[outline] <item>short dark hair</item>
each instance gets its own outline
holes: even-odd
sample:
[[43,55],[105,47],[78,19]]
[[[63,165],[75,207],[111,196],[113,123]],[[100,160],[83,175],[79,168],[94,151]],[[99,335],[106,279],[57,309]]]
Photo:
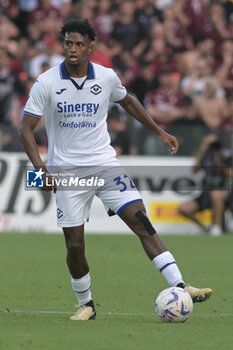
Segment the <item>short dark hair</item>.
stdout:
[[88,38],[92,41],[94,41],[96,36],[96,32],[87,19],[83,20],[71,20],[64,24],[65,25],[61,28],[60,35],[61,33],[63,40],[66,33],[68,33],[72,32],[79,33],[84,36],[88,36]]

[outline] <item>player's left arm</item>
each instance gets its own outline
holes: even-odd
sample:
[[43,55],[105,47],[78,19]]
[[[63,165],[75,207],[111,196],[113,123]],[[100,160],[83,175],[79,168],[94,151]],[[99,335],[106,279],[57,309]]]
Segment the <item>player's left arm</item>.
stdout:
[[175,154],[177,152],[179,145],[177,139],[173,136],[167,133],[157,125],[157,124],[146,110],[141,104],[138,100],[129,94],[127,94],[125,98],[122,100],[118,102],[128,113],[142,124],[147,127],[158,136],[161,141],[169,147],[171,154]]

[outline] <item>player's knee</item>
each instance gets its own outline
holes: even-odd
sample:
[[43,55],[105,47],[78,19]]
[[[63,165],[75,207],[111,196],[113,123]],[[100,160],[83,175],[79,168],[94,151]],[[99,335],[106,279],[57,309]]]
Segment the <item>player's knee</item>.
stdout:
[[67,250],[71,253],[79,253],[83,251],[84,249],[84,242],[83,240],[75,239],[69,239],[67,242],[66,247],[67,245]]
[[177,212],[182,215],[184,216],[188,216],[193,215],[197,212],[198,209],[193,205],[187,204],[189,203],[185,203],[181,204],[177,209]]
[[225,191],[215,190],[216,191],[212,191],[210,195],[211,199],[214,200],[224,200],[226,197],[226,193]]
[[186,215],[187,213],[187,211],[184,205],[180,205],[177,209],[178,213],[182,215]]
[[135,213],[135,232],[140,236],[145,234],[145,233],[150,235],[151,236],[155,234],[156,232],[147,216],[143,211],[140,210]]

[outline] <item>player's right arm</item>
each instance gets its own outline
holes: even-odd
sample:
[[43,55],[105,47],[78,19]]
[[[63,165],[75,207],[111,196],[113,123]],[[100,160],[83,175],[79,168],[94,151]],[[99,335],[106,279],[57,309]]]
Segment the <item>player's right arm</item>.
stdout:
[[39,119],[32,117],[28,115],[24,114],[20,127],[19,134],[20,140],[23,147],[25,151],[32,163],[36,170],[41,168],[45,171],[47,171],[46,167],[39,154],[37,146],[34,135],[34,130],[36,127],[39,121]]
[[[44,114],[46,105],[48,101],[50,92],[49,87],[49,83],[47,82],[40,76],[35,82],[30,90],[29,97],[25,106],[24,115],[20,127],[20,131],[19,133],[21,142],[25,151],[32,163],[36,170],[42,168],[45,172],[45,177],[49,178],[44,183],[52,184],[52,177],[49,173],[45,165],[40,156],[34,135],[34,130],[38,123],[40,119]],[[56,191],[56,186],[44,186],[44,189],[48,191]]]
[[53,190],[55,194],[56,190],[56,184],[53,180],[52,182],[52,177],[49,173],[44,162],[42,160],[40,156],[34,135],[34,130],[36,127],[40,119],[24,114],[20,127],[19,134],[20,140],[24,149],[30,160],[35,168],[36,169],[43,169],[45,172],[45,176],[47,177],[47,181],[44,182],[52,185],[50,186],[44,186],[45,190],[49,191]]

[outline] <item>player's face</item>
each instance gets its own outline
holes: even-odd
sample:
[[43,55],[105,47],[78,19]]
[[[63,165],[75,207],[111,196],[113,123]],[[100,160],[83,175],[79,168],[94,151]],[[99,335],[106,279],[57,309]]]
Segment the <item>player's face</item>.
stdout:
[[64,40],[63,46],[65,58],[66,58],[66,62],[71,66],[79,66],[86,62],[88,60],[88,56],[91,52],[93,48],[93,44],[87,36],[84,36],[79,33],[72,32],[70,33],[66,33]]

